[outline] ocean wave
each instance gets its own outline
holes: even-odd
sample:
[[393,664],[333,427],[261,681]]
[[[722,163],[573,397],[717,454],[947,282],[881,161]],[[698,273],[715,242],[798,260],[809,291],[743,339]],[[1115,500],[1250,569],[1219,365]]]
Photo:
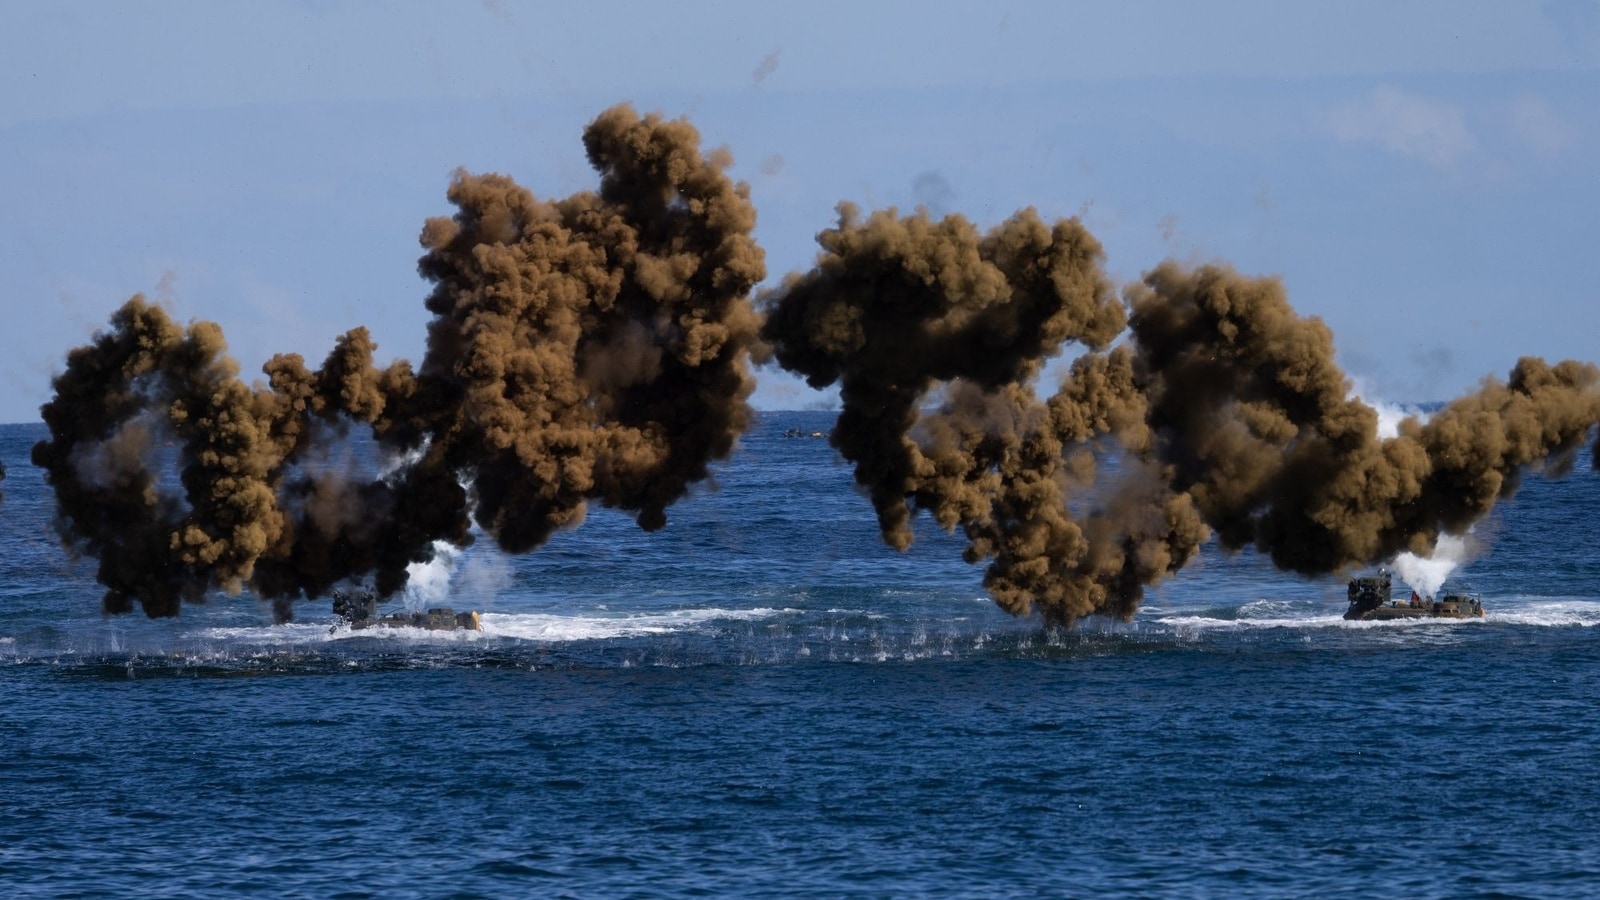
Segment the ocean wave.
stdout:
[[1522,603],[1507,609],[1487,609],[1486,616],[1489,621],[1520,625],[1555,627],[1588,627],[1600,624],[1600,602],[1577,599],[1557,599]]

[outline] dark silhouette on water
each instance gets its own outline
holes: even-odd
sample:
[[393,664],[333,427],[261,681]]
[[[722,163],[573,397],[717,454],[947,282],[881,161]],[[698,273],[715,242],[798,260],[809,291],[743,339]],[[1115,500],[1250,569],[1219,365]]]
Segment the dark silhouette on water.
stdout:
[[373,590],[362,587],[349,590],[334,589],[331,593],[333,612],[353,630],[381,627],[386,628],[415,628],[433,631],[482,630],[481,618],[477,610],[458,613],[451,607],[434,607],[421,611],[398,611],[387,613],[379,613],[379,597]]
[[1392,577],[1386,570],[1374,575],[1354,577],[1349,581],[1347,591],[1349,605],[1343,616],[1346,620],[1380,621],[1429,618],[1448,618],[1453,619],[1482,618],[1485,614],[1481,599],[1475,595],[1462,592],[1441,593],[1434,597],[1425,597],[1413,590],[1406,601],[1392,600]]

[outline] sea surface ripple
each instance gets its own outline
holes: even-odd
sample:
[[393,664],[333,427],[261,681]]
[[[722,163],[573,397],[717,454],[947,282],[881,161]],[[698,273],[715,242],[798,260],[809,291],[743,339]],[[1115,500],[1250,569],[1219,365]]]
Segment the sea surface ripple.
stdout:
[[824,413],[765,414],[710,489],[671,510],[669,528],[650,536],[603,509],[535,554],[508,559],[482,542],[418,575],[428,600],[483,611],[482,633],[348,629],[322,604],[304,603],[286,626],[255,598],[218,596],[171,621],[101,616],[91,561],[71,559],[54,540],[48,491],[26,458],[39,426],[0,426],[0,547],[0,888],[7,896],[320,897],[500,896],[537,890],[564,896],[1076,896],[1104,892],[1154,897],[1324,895],[1569,897],[1600,891],[1600,560],[1584,515],[1600,501],[1600,479],[1583,463],[1563,481],[1534,476],[1476,534],[1485,549],[1452,576],[1482,593],[1490,614],[1480,621],[1344,622],[1341,582],[1279,574],[1253,555],[1215,551],[1154,592],[1131,623],[1091,621],[1066,634],[997,611],[955,539],[923,523],[914,548],[899,555],[879,542],[870,509],[824,439],[782,435],[827,429]]

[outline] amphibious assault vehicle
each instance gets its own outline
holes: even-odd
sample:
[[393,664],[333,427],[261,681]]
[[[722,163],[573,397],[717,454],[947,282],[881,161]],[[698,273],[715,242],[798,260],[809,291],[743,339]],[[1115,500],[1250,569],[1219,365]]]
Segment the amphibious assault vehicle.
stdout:
[[1348,586],[1349,606],[1343,617],[1348,620],[1380,621],[1399,619],[1430,618],[1479,618],[1485,615],[1481,601],[1476,595],[1458,592],[1444,593],[1432,598],[1423,597],[1414,591],[1406,601],[1392,599],[1392,578],[1388,571],[1380,571],[1377,575],[1359,576],[1351,579]]
[[363,588],[348,592],[337,590],[332,591],[334,613],[343,619],[355,630],[377,627],[401,628],[406,627],[430,630],[482,630],[480,614],[475,611],[456,613],[451,607],[435,607],[422,612],[399,611],[380,615],[378,611],[378,597],[373,591]]

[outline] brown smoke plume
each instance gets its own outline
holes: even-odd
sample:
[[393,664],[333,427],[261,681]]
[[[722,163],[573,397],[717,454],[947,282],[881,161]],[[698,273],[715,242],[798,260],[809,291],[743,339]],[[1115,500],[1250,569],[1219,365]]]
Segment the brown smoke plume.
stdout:
[[[63,538],[98,560],[106,610],[167,616],[213,589],[256,591],[286,619],[295,598],[318,596],[343,579],[372,575],[384,596],[404,588],[407,565],[431,559],[434,541],[469,544],[472,520],[509,552],[530,551],[559,528],[581,523],[587,501],[632,511],[646,530],[664,526],[666,508],[707,476],[710,462],[725,457],[750,419],[748,357],[760,324],[748,293],[766,274],[746,185],[728,180],[726,153],[701,154],[694,127],[620,106],[603,112],[583,133],[585,148],[600,177],[600,190],[544,202],[503,176],[458,174],[448,194],[458,212],[425,224],[420,273],[432,283],[427,353],[418,370],[401,361],[379,371],[365,328],[342,335],[320,369],[312,372],[298,355],[279,355],[265,364],[266,385],[242,383],[214,323],[180,327],[140,296],[129,301],[91,345],[73,351],[42,414],[52,433],[32,454],[57,492]],[[363,477],[317,465],[355,427],[365,427],[392,458],[387,473]]]
[[[1600,415],[1600,371],[1590,364],[1522,359],[1504,384],[1492,381],[1423,422],[1407,420],[1396,438],[1378,439],[1376,411],[1350,397],[1350,382],[1334,362],[1332,336],[1319,320],[1296,316],[1276,279],[1244,277],[1225,268],[1161,265],[1126,291],[1129,344],[1105,351],[1125,323],[1101,269],[1099,246],[1075,219],[1048,228],[1029,210],[981,238],[964,219],[875,213],[863,222],[853,207],[842,206],[839,227],[821,233],[818,264],[768,296],[764,336],[782,364],[818,387],[839,383],[842,408],[833,439],[875,507],[886,543],[904,550],[911,540],[910,518],[925,509],[942,528],[964,530],[968,562],[989,561],[984,583],[999,604],[1018,615],[1038,608],[1050,622],[1067,625],[1088,614],[1131,617],[1147,587],[1186,565],[1213,530],[1225,549],[1258,548],[1282,568],[1310,575],[1384,561],[1404,550],[1427,553],[1442,533],[1461,534],[1516,488],[1521,471],[1548,460],[1561,473]],[[1054,396],[1040,403],[1031,385],[1044,360],[1070,341],[1085,345]]]
[[[960,215],[933,221],[924,211],[902,218],[892,209],[861,220],[854,207],[842,205],[838,226],[819,235],[822,250],[815,268],[764,299],[769,315],[763,333],[782,366],[802,373],[814,388],[838,383],[843,407],[832,437],[874,505],[885,541],[902,550],[912,541],[910,518],[924,509],[945,529],[962,528],[969,541],[967,561],[991,561],[984,582],[999,604],[1019,615],[1038,605],[1051,620],[1066,623],[1093,612],[1132,613],[1141,586],[1183,565],[1206,535],[1186,497],[1162,496],[1156,516],[1123,511],[1142,489],[1132,486],[1109,497],[1104,509],[1078,520],[1068,510],[1068,484],[1093,476],[1094,460],[1086,445],[1103,435],[1138,428],[1138,417],[1122,417],[1107,407],[1115,384],[1123,384],[1135,400],[1127,354],[1115,353],[1084,378],[1100,377],[1103,389],[1096,397],[1065,395],[1047,404],[1036,398],[1030,383],[1068,341],[1102,349],[1124,328],[1124,311],[1103,271],[1101,246],[1076,218],[1047,224],[1030,208],[982,236]],[[944,403],[936,410],[920,409],[942,387]]]
[[[174,615],[183,599],[197,599],[209,584],[236,590],[253,575],[255,561],[284,525],[264,479],[274,464],[274,448],[253,408],[255,397],[236,377],[236,366],[224,356],[220,330],[208,322],[184,329],[136,295],[112,317],[112,329],[69,354],[66,371],[55,379],[56,396],[40,410],[53,438],[34,447],[33,457],[55,488],[62,522],[78,546],[99,560],[98,578],[107,588],[103,607],[110,612],[129,611],[136,598],[149,615]],[[155,464],[177,442],[183,503]]]
[[[1324,324],[1295,314],[1277,280],[1164,262],[1119,296],[1103,270],[1101,246],[1077,219],[1045,222],[1030,208],[983,234],[963,217],[840,208],[837,226],[820,233],[817,265],[764,297],[765,324],[748,297],[766,274],[746,185],[728,180],[726,153],[702,154],[694,127],[620,106],[603,112],[582,135],[599,190],[543,201],[504,176],[458,173],[448,192],[456,214],[426,222],[419,271],[431,284],[426,357],[378,369],[367,330],[346,332],[315,371],[294,353],[272,358],[259,385],[241,382],[216,324],[179,325],[137,296],[90,345],[73,350],[42,413],[52,435],[32,452],[57,494],[62,537],[98,561],[106,611],[170,615],[213,590],[254,590],[286,620],[295,601],[368,576],[383,596],[404,588],[409,564],[431,560],[436,541],[466,546],[478,528],[509,553],[526,552],[581,521],[590,502],[628,511],[652,531],[750,423],[751,353],[801,374],[815,387],[838,385],[843,408],[832,438],[872,504],[886,543],[904,550],[919,511],[967,538],[966,560],[986,563],[985,586],[1004,609],[1066,626],[1087,615],[1132,616],[1148,587],[1184,567],[1213,534],[1225,549],[1257,548],[1284,570],[1323,574],[1432,548],[1441,534],[1463,534],[1533,466],[1564,474],[1600,414],[1600,371],[1590,364],[1521,359],[1505,382],[1495,381],[1380,440],[1375,411],[1353,398]],[[377,472],[338,464],[342,449],[370,434],[383,461]],[[1079,352],[1052,397],[1034,392],[1047,359]]]
[[1311,575],[1389,559],[1402,550],[1429,553],[1440,533],[1462,534],[1501,498],[1514,494],[1521,471],[1549,458],[1568,459],[1600,416],[1600,369],[1570,360],[1550,367],[1538,359],[1522,358],[1504,384],[1487,379],[1479,391],[1453,401],[1423,424],[1408,418],[1395,438],[1378,439],[1376,411],[1349,396],[1350,382],[1335,364],[1332,336],[1320,320],[1297,317],[1275,278],[1248,278],[1216,265],[1187,270],[1167,262],[1128,291],[1140,389],[1146,396],[1155,455],[1172,471],[1171,488],[1190,495],[1225,547],[1256,546],[1282,568]]

